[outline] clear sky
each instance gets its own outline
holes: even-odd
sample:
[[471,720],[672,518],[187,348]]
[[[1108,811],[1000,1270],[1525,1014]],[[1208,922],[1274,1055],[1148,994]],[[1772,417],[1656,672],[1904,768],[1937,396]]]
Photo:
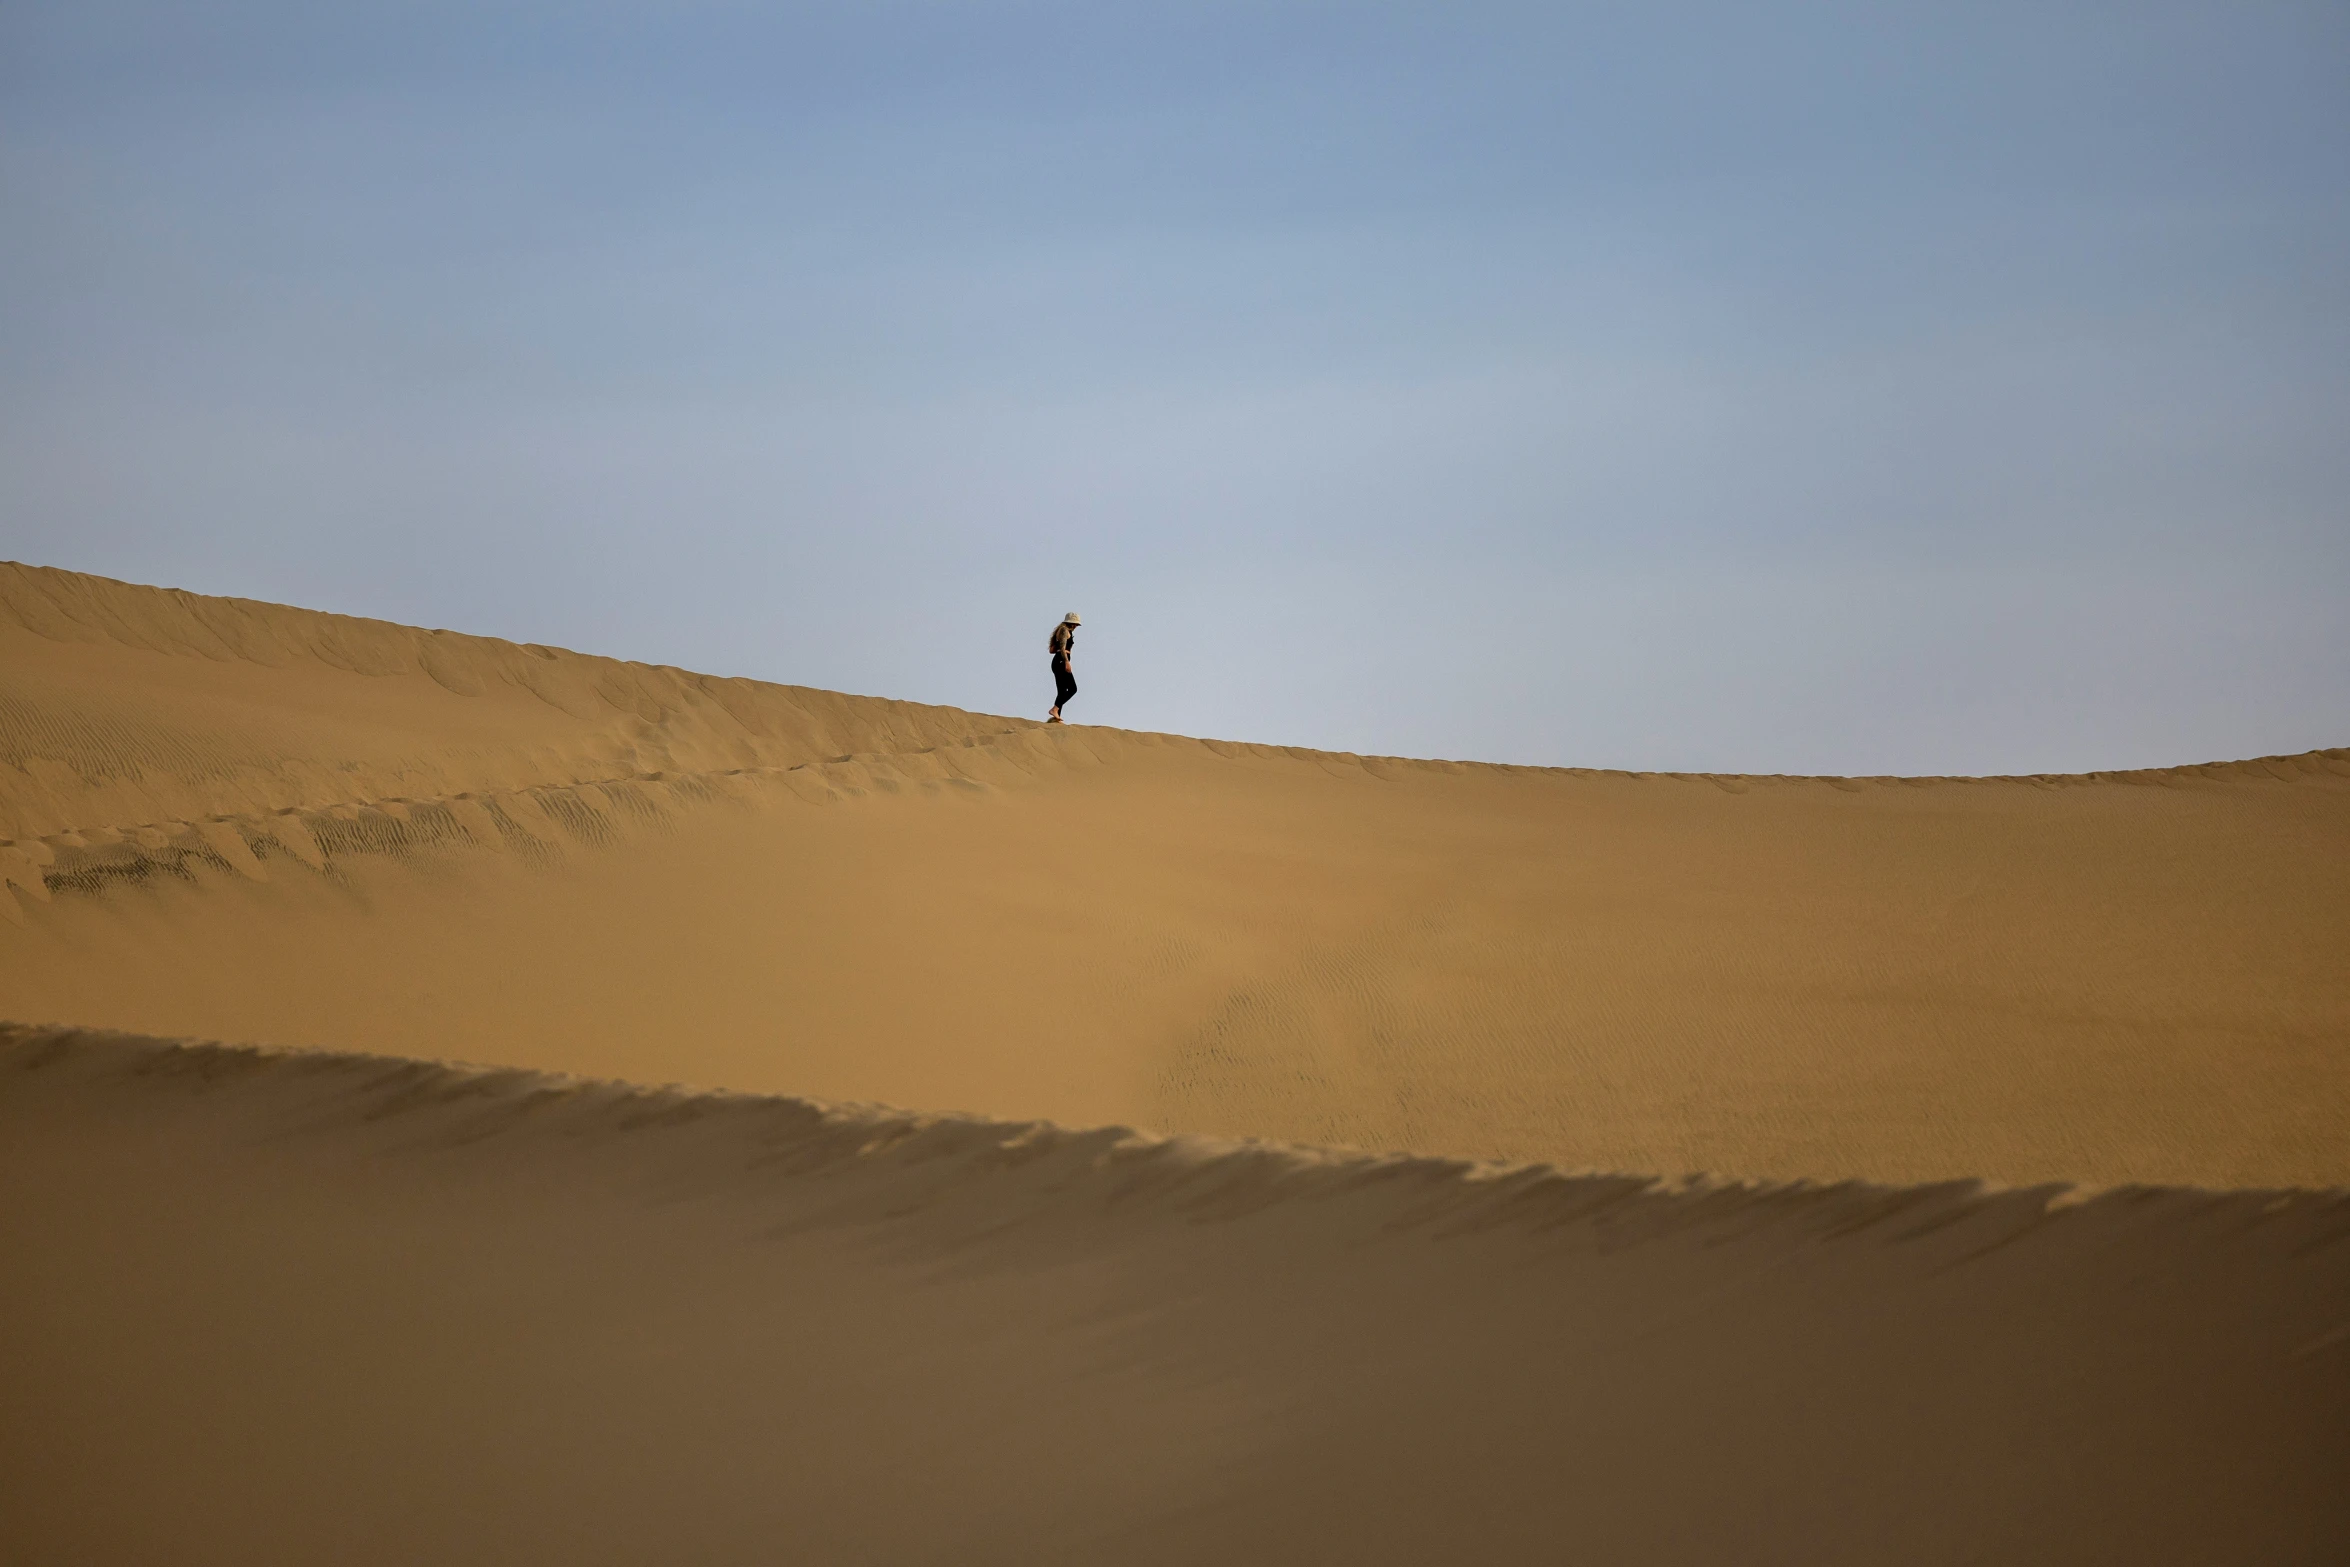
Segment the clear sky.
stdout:
[[0,0],[0,556],[738,674],[1042,716],[1049,623],[1082,610],[1077,720],[1369,751],[1665,770],[1984,772],[2147,765],[2350,743],[2350,4],[1643,4],[924,3],[167,4]]

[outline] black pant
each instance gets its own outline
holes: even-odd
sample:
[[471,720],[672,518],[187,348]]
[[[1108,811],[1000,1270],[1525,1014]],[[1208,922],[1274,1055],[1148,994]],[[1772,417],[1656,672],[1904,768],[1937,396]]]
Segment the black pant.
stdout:
[[1054,705],[1057,709],[1067,704],[1077,692],[1078,686],[1071,673],[1067,659],[1061,656],[1055,656],[1052,661],[1052,669],[1056,683],[1057,695]]

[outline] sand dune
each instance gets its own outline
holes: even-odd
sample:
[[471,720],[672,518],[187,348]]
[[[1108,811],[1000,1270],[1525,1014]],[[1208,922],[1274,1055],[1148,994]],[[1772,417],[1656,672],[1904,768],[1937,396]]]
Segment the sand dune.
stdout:
[[911,750],[1023,726],[943,708],[706,676],[540,647],[244,601],[138,587],[68,572],[0,563],[0,627],[7,679],[0,707],[0,836],[22,839],[89,829],[597,781],[656,772],[790,766],[853,752]]
[[1956,1186],[1696,1186],[932,1116],[340,1055],[273,1054],[61,1031],[0,1030],[0,1386],[0,1462],[13,1560],[180,1562],[1904,1562],[2321,1563],[2350,1536],[2341,1417],[2350,1404],[2350,1196],[2139,1189],[2094,1196]]
[[1820,779],[1652,775],[1401,760],[991,718],[12,567],[0,584],[0,1018],[0,1170],[0,1561],[155,1562],[2335,1562],[2350,1532],[2350,751],[2063,779]]
[[2329,1186],[2350,1180],[2350,751],[2107,776],[1967,780],[1681,777],[1370,758],[1016,720],[701,675],[18,566],[0,570],[1,1016],[254,1042],[438,1055],[647,1081],[1615,1170],[1777,1178]]

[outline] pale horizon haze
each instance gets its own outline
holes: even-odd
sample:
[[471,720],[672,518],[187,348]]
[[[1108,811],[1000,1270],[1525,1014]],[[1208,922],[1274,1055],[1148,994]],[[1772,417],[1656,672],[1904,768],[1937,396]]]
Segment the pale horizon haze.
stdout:
[[1082,612],[1075,721],[1368,752],[1656,770],[1983,774],[2156,766],[2350,743],[2350,7],[2334,4],[1627,5],[525,4],[17,4],[0,5],[0,557],[757,678],[1042,717],[1050,623]]

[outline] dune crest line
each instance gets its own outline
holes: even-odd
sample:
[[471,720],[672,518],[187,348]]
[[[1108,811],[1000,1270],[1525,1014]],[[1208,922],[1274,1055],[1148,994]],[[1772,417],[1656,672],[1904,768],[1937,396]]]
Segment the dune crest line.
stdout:
[[[1703,782],[1733,793],[1806,785],[1846,789],[1992,783],[2057,789],[2112,784],[2165,786],[2350,775],[2350,751],[2338,749],[2160,769],[1964,778],[1657,773],[1365,756],[1255,743],[1094,730],[1082,740],[1030,720],[734,678],[272,604],[148,587],[57,569],[0,561],[0,634],[24,673],[81,676],[0,684],[0,845],[68,834],[414,801],[661,775],[690,776],[914,755],[1027,733],[1064,745],[1192,744],[1231,760],[1287,761],[1373,778],[1396,770],[1483,771],[1506,776]],[[95,650],[212,666],[211,678],[176,679],[171,703],[111,714],[75,700]],[[256,724],[251,694],[261,688],[312,709],[293,723]]]
[[1267,1202],[1382,1190],[1400,1198],[1377,1231],[1462,1233],[1498,1227],[1533,1235],[1574,1223],[1622,1229],[1627,1238],[1787,1221],[1796,1233],[1820,1239],[1906,1240],[1976,1218],[2011,1236],[2048,1222],[2088,1226],[2125,1210],[2137,1222],[2281,1227],[2298,1249],[2350,1241],[2350,1188],[2227,1189],[2132,1184],[2092,1190],[2059,1183],[2019,1188],[1973,1179],[1904,1185],[1858,1181],[1761,1181],[1701,1172],[1569,1171],[1542,1165],[1151,1132],[1124,1126],[1082,1127],[673,1084],[656,1085],[431,1058],[157,1038],[116,1031],[0,1020],[0,1071],[179,1085],[194,1093],[287,1086],[305,1101],[308,1133],[422,1121],[431,1139],[464,1146],[509,1134],[566,1139],[690,1125],[699,1139],[723,1140],[729,1126],[793,1174],[812,1174],[847,1161],[878,1159],[926,1174],[942,1196],[961,1189],[965,1178],[1054,1160],[1057,1189],[1098,1179],[1114,1205],[1163,1197],[1189,1216],[1231,1217],[1234,1188],[1259,1190]]
[[[0,1027],[0,1295],[1,1461],[17,1480],[4,1530],[20,1550],[93,1562],[650,1560],[1295,1561],[1557,1560],[1568,1547],[1635,1563],[1958,1561],[2318,1562],[2350,1525],[2338,1469],[2339,1414],[2350,1405],[2350,1194],[1667,1182],[686,1091],[387,1057],[252,1049],[13,1025]],[[141,1476],[141,1505],[119,1504],[120,1475]]]

